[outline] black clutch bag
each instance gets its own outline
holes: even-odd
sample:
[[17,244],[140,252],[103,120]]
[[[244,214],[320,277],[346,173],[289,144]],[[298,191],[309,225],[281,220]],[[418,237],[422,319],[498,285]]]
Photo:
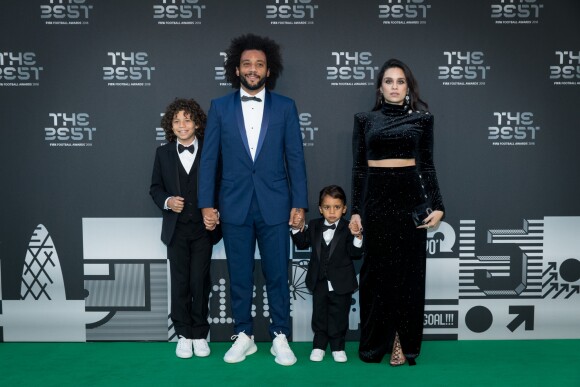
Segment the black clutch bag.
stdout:
[[412,218],[416,227],[424,224],[424,221],[433,211],[429,202],[425,202],[415,207],[411,213]]

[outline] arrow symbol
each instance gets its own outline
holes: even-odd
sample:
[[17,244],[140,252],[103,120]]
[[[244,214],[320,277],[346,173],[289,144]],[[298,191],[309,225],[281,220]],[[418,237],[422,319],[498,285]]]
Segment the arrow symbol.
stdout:
[[565,291],[568,291],[569,285],[567,284],[560,284],[561,290],[553,296],[553,299],[557,298],[559,295]]
[[573,293],[580,293],[580,286],[578,285],[574,285],[570,288],[572,288],[572,290],[565,298],[567,299],[571,297]]
[[549,283],[557,280],[558,278],[558,273],[557,272],[549,274],[548,279],[548,280],[541,286],[544,287]]
[[558,283],[554,283],[550,285],[550,289],[543,295],[543,298],[546,298],[552,291],[556,291],[558,288]]
[[546,275],[549,271],[557,269],[556,268],[556,262],[549,262],[548,267],[542,274],[542,277]]
[[523,322],[526,331],[534,329],[534,305],[528,306],[509,306],[509,314],[518,314],[506,327],[513,333]]

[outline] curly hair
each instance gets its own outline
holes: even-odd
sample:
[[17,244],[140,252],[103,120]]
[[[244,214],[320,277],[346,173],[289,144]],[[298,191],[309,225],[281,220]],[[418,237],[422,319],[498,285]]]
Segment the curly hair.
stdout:
[[375,111],[380,110],[383,102],[383,97],[380,91],[380,89],[383,79],[384,73],[391,68],[398,68],[402,70],[407,81],[409,96],[409,109],[416,110],[422,109],[427,110],[429,105],[419,97],[418,84],[409,66],[397,59],[392,58],[385,62],[379,72],[376,81],[376,87],[375,104],[372,110]]
[[263,52],[266,56],[267,67],[269,71],[269,76],[266,83],[266,88],[272,91],[275,87],[277,79],[283,70],[282,58],[279,45],[273,40],[267,37],[263,37],[252,34],[246,34],[233,39],[230,45],[226,52],[227,56],[224,65],[226,79],[231,83],[233,88],[240,89],[240,80],[236,72],[236,68],[240,66],[240,62],[242,53],[247,50],[258,50]]
[[161,120],[161,126],[165,133],[166,140],[170,142],[176,140],[176,136],[173,131],[173,120],[180,111],[184,111],[184,115],[191,117],[194,123],[198,127],[195,131],[195,136],[200,139],[203,139],[207,118],[207,116],[198,103],[193,99],[176,98],[171,104],[167,106],[165,113]]

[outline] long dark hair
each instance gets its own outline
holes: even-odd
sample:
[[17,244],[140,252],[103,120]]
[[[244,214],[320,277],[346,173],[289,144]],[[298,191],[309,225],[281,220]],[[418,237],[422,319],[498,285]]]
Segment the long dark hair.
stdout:
[[376,93],[375,104],[372,110],[375,111],[380,110],[383,103],[383,96],[380,89],[385,72],[391,68],[398,68],[402,70],[406,78],[409,96],[409,108],[412,110],[428,110],[428,104],[419,97],[418,84],[409,66],[397,59],[392,58],[385,62],[379,72],[376,81]]
[[252,34],[246,34],[233,39],[229,47],[226,51],[227,56],[224,65],[226,79],[231,83],[233,88],[240,89],[240,80],[236,72],[236,67],[239,67],[242,53],[247,50],[258,50],[264,52],[266,59],[266,64],[269,71],[269,75],[266,82],[266,88],[270,90],[274,90],[277,79],[283,70],[282,58],[280,51],[280,46],[273,40],[267,37],[263,37]]

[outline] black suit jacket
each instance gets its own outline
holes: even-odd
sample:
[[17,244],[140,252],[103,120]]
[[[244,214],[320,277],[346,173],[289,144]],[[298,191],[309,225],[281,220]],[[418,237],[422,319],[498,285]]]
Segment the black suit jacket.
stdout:
[[[329,261],[327,269],[327,277],[331,284],[336,294],[346,294],[355,291],[358,287],[355,270],[352,259],[361,259],[363,252],[363,247],[358,248],[353,245],[353,236],[348,228],[348,221],[342,218],[338,223],[338,225],[330,244],[330,252]],[[308,267],[306,279],[306,284],[309,290],[313,291],[318,281],[320,266],[321,243],[324,243],[322,232],[322,226],[324,223],[324,218],[319,218],[309,222],[307,229],[292,235],[292,239],[299,249],[304,249],[312,247],[312,252]]]
[[[182,165],[177,152],[175,140],[168,143],[157,148],[153,169],[150,189],[150,193],[155,203],[162,211],[163,219],[161,236],[161,240],[167,245],[170,243],[175,229],[179,214],[172,211],[164,209],[165,201],[168,197],[175,196],[181,196],[179,177],[179,169]],[[194,162],[194,166],[198,165],[198,178],[199,174],[199,162],[203,146],[203,141],[198,138],[198,148]],[[221,228],[217,227],[215,231],[209,232],[212,243],[215,244],[221,239]]]

